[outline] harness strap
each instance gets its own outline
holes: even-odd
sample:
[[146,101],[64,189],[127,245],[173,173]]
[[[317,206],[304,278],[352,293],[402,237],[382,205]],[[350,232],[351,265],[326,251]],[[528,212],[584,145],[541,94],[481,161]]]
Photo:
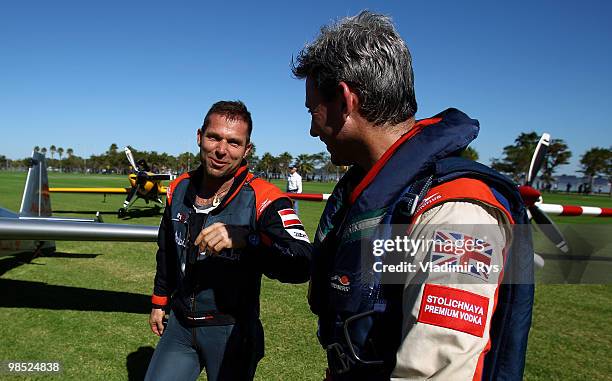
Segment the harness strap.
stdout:
[[433,183],[433,175],[429,175],[414,182],[408,187],[398,200],[392,207],[391,224],[410,224],[417,210],[418,205],[421,203],[425,196],[429,191]]
[[[362,319],[372,319],[373,315],[384,313],[387,309],[387,304],[380,279],[375,279],[373,284],[368,285],[368,298],[372,307],[370,311],[361,312],[344,320],[344,337],[338,342],[331,343],[327,348],[328,365],[332,374],[339,375],[347,372],[357,365],[362,366],[381,366],[385,363],[381,359],[373,360],[365,360],[361,358],[352,339],[351,328],[356,327],[366,328],[363,324],[353,324]],[[399,198],[388,210],[386,217],[382,218],[382,224],[410,224],[419,204],[423,200],[433,183],[433,175],[429,175],[414,182],[404,190]]]

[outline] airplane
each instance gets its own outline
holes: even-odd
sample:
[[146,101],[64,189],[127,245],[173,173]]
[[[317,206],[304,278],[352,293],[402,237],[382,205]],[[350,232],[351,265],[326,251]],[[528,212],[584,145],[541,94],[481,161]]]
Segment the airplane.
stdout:
[[18,213],[0,207],[0,256],[12,255],[26,252],[37,256],[41,254],[49,254],[55,251],[55,240],[146,242],[153,242],[157,240],[158,226],[113,224],[103,223],[98,215],[96,219],[86,219],[63,217],[53,217],[52,213],[45,159],[44,155],[34,151],[29,167],[20,209]]
[[166,188],[162,183],[163,180],[171,180],[176,176],[169,174],[159,174],[151,172],[149,167],[145,160],[141,159],[136,162],[130,149],[126,146],[124,150],[127,158],[131,166],[135,172],[128,175],[128,179],[130,183],[130,188],[118,188],[108,187],[96,188],[92,187],[82,188],[69,188],[55,187],[49,188],[49,192],[56,193],[78,193],[109,194],[127,194],[127,195],[122,207],[117,210],[118,217],[125,217],[129,209],[138,198],[143,199],[147,204],[151,201],[157,204],[155,208],[160,209],[163,204],[161,196],[166,194]]

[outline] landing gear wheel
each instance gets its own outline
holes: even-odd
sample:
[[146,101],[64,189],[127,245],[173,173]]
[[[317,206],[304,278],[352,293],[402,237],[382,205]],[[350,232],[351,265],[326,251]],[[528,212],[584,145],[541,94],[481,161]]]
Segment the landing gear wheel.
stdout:
[[118,217],[121,218],[125,217],[127,214],[127,210],[124,208],[120,208],[118,211]]

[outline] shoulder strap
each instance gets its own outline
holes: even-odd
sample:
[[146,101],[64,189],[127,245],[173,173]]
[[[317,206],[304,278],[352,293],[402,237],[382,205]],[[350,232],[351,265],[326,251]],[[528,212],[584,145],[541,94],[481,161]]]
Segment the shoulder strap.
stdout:
[[281,192],[279,188],[272,184],[264,180],[249,173],[246,180],[247,184],[249,184],[254,191],[255,195],[256,211],[256,219],[259,220],[259,218],[270,204],[278,199],[284,198],[288,198],[285,194]]
[[414,182],[405,189],[397,200],[392,206],[390,210],[391,212],[391,224],[407,224],[411,223],[419,205],[432,186],[433,180],[433,175],[429,175]]
[[483,181],[471,178],[460,177],[455,179],[444,182],[431,188],[423,199],[422,198],[413,216],[417,216],[430,209],[445,202],[452,201],[476,201],[498,209],[505,214],[512,224],[514,220],[509,210],[500,200],[492,189]]
[[172,198],[175,190],[179,184],[179,183],[185,179],[190,178],[190,172],[186,172],[182,174],[177,178],[170,183],[166,190],[166,196],[168,205],[171,205]]

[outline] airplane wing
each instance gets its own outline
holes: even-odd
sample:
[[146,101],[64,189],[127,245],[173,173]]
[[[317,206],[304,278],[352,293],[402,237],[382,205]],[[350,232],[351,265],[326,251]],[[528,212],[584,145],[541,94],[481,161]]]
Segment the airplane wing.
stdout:
[[173,175],[167,174],[161,174],[151,173],[147,173],[147,179],[152,181],[155,180],[171,180],[172,176]]
[[43,219],[45,220],[28,220],[12,218],[0,218],[0,240],[46,240],[81,241],[111,241],[134,242],[153,242],[157,240],[158,226],[80,222]]
[[104,188],[96,188],[92,187],[80,188],[58,187],[49,188],[49,192],[58,193],[80,193],[103,194],[127,194],[131,188],[110,188],[112,187]]

